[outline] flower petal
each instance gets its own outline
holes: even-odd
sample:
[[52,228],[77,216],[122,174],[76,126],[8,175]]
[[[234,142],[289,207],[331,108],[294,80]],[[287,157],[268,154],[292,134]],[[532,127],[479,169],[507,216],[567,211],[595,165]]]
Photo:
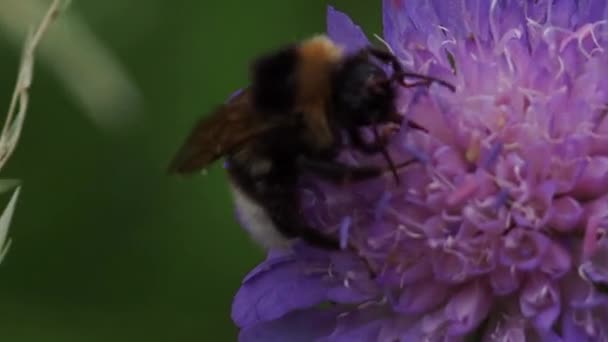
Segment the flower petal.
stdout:
[[489,323],[482,340],[484,342],[492,342],[496,341],[507,342],[515,342],[526,341],[526,330],[527,320],[518,312],[511,312],[505,313],[499,312],[501,313],[495,313]]
[[449,294],[449,286],[439,282],[421,282],[419,283],[405,287],[402,291],[399,300],[394,308],[396,311],[409,314],[418,314],[431,311],[445,301]]
[[365,307],[360,308],[342,315],[338,318],[336,329],[326,338],[320,339],[319,342],[359,342],[376,341],[384,325],[390,322],[390,311],[383,305],[371,304]]
[[578,13],[577,21],[578,23],[593,22],[599,21],[608,18],[608,9],[606,5],[606,1],[602,0],[590,0],[583,3],[583,2],[578,3]]
[[583,172],[578,184],[576,184],[572,192],[578,198],[591,199],[604,194],[608,191],[608,157],[592,157]]
[[563,335],[564,341],[592,342],[590,337],[585,330],[586,326],[587,327],[593,326],[592,325],[579,318],[575,310],[569,310],[562,315],[562,323]]
[[460,251],[450,250],[446,249],[438,251],[432,255],[432,264],[435,277],[439,280],[453,284],[458,284],[467,280],[469,276],[467,259]]
[[266,260],[258,265],[247,274],[244,278],[242,282],[246,283],[252,280],[256,277],[265,273],[273,270],[275,266],[278,266],[284,263],[288,263],[296,261],[295,255],[281,251],[269,251],[268,255]]
[[471,332],[485,319],[492,305],[492,298],[491,293],[488,288],[479,282],[476,282],[465,287],[459,292],[455,294],[445,308],[445,314],[449,321],[447,332],[450,335],[463,335]]
[[542,258],[540,266],[540,270],[554,279],[560,278],[572,269],[572,259],[568,250],[567,250],[561,245],[556,242],[552,242],[544,257]]
[[591,282],[595,283],[608,284],[608,238],[602,238],[598,243],[596,248],[587,260],[581,264],[580,269]]
[[286,341],[301,342],[306,342],[315,341],[330,334],[335,327],[337,315],[340,311],[333,309],[325,310],[313,308],[311,309],[292,312],[276,320],[266,322],[262,322],[242,330],[239,335],[239,342],[282,342]]
[[537,327],[547,330],[549,330],[560,314],[560,293],[559,288],[544,276],[532,275],[528,280],[522,291],[520,299],[520,305],[521,311],[525,317],[532,319]]
[[325,281],[327,288],[327,299],[334,302],[341,303],[359,303],[377,297],[380,292],[378,286],[370,274],[369,270],[364,262],[358,257],[350,253],[332,253],[329,261],[332,268],[332,275]]
[[490,273],[490,284],[495,294],[501,296],[509,294],[513,292],[519,288],[521,282],[522,276],[521,272],[514,268],[501,266],[502,267],[497,267],[494,271]]
[[466,14],[463,0],[434,0],[432,3],[440,23],[444,27],[454,36],[459,38],[464,37],[466,32],[464,19]]
[[328,6],[327,11],[327,31],[328,35],[335,43],[344,47],[347,53],[356,51],[370,45],[369,41],[360,26],[353,23],[349,16],[344,13],[334,9],[332,6]]
[[272,272],[259,273],[242,284],[234,299],[232,307],[232,320],[240,327],[248,327],[262,322],[276,319],[293,310],[310,307],[320,303],[325,299],[327,290],[319,274],[307,274],[305,265],[299,261],[293,260],[271,266]]
[[573,198],[568,196],[564,196],[553,201],[553,205],[549,210],[549,216],[547,224],[552,228],[560,232],[568,232],[577,227],[577,226],[581,219],[583,213],[583,209],[579,202]]
[[581,271],[577,272],[568,273],[562,283],[561,291],[563,294],[564,304],[569,307],[576,308],[589,308],[597,306],[600,302],[592,284],[580,275]]
[[540,263],[550,244],[550,240],[543,234],[523,228],[515,228],[504,238],[500,256],[502,264],[509,267],[514,266],[523,270],[530,270],[536,268]]

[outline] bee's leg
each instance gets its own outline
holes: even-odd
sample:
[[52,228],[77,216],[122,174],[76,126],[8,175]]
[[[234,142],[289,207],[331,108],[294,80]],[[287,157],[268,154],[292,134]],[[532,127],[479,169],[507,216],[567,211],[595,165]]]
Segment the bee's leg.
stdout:
[[429,132],[427,128],[419,124],[414,121],[410,120],[408,120],[407,123],[408,127],[413,129],[422,131],[427,133]]
[[289,239],[299,238],[311,245],[322,249],[331,250],[340,250],[340,240],[335,236],[330,236],[311,227],[305,223],[305,219],[299,210],[300,206],[298,202],[295,198],[295,193],[290,191],[289,197],[285,197],[283,193],[270,203],[266,202],[266,209],[279,232]]
[[288,239],[293,239],[298,238],[310,245],[317,248],[329,251],[337,251],[342,250],[349,251],[361,257],[372,277],[376,277],[376,272],[370,263],[368,259],[361,255],[357,246],[350,241],[346,241],[346,245],[343,244],[337,234],[329,234],[315,229],[308,224],[301,210],[301,206],[299,202],[299,193],[295,184],[289,179],[278,180],[272,176],[266,189],[258,199],[263,206],[267,214],[271,220],[276,230]]
[[[395,75],[393,78],[396,79],[401,79],[400,83],[406,87],[410,87],[422,85],[428,85],[435,81],[439,82],[443,82],[443,81],[424,75],[408,72],[404,70],[398,58],[393,54],[388,51],[372,47],[368,47],[370,48],[365,49],[365,54],[370,55],[385,63],[390,64],[392,68]],[[406,77],[419,79],[422,80],[414,83],[408,84],[401,80]]]
[[364,153],[368,154],[372,154],[381,153],[385,159],[392,173],[395,180],[396,184],[400,183],[399,177],[396,170],[396,166],[387,149],[386,150],[386,146],[388,142],[385,135],[379,135],[378,129],[376,125],[373,126],[374,138],[375,140],[372,142],[368,142],[364,140],[359,131],[355,128],[348,131],[351,142],[356,149]]
[[346,245],[342,245],[340,238],[334,235],[327,235],[307,225],[301,213],[296,210],[300,207],[296,202],[292,202],[283,200],[280,204],[278,203],[274,206],[270,206],[268,211],[277,229],[286,237],[291,239],[296,238],[300,239],[311,246],[328,251],[339,251],[341,250],[348,251],[360,257],[372,278],[377,277],[377,272],[368,259],[360,253],[359,248],[351,241],[347,241]]
[[[384,168],[373,166],[353,166],[334,161],[319,160],[304,158],[300,158],[299,163],[300,167],[333,182],[338,183],[346,183],[354,181],[360,181],[378,177],[391,170],[391,167]],[[415,161],[411,160],[395,165],[395,170],[409,165]]]
[[298,217],[298,215],[292,215],[292,216],[281,219],[277,224],[278,229],[282,231],[285,230],[289,230],[291,237],[298,237],[311,245],[326,250],[340,250],[340,242],[336,237],[328,236],[317,230],[310,227],[302,222],[302,218]]

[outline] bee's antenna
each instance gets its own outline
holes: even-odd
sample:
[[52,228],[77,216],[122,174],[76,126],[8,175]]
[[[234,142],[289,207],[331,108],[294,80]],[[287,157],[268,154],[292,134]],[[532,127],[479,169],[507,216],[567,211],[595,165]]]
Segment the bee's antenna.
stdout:
[[[455,93],[456,87],[448,82],[431,76],[405,71],[401,65],[401,63],[393,53],[389,51],[385,51],[370,47],[363,51],[369,55],[371,55],[380,60],[390,64],[394,73],[392,77],[393,80],[398,80],[400,84],[405,87],[428,86],[433,83],[437,83],[449,89]],[[420,80],[420,81],[412,83],[407,83],[404,79],[407,78],[412,78]]]
[[[397,185],[399,185],[400,182],[399,177],[397,173],[395,164],[390,156],[386,148],[386,146],[382,146],[381,152],[383,156],[387,162],[390,168],[394,178]],[[375,123],[373,126],[374,139],[375,137],[376,142],[380,142],[380,138],[378,130],[378,127]]]

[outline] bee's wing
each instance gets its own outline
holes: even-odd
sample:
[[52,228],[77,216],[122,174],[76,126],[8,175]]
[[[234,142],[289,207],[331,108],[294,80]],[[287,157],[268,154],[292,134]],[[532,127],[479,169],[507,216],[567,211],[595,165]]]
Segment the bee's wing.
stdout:
[[208,116],[201,119],[197,124],[176,155],[169,167],[170,172],[185,174],[196,172],[202,169],[221,157],[241,147],[247,142],[275,126],[259,119],[259,115],[251,104],[249,91],[245,90],[234,97],[227,103],[218,108]]

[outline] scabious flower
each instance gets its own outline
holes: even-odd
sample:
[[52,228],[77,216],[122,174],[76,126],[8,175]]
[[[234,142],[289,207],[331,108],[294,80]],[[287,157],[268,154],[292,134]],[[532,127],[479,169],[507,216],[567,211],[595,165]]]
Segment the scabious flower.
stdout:
[[[608,278],[608,128],[608,7],[604,0],[487,0],[384,0],[384,41],[408,70],[444,79],[457,87],[455,93],[440,85],[400,90],[399,111],[427,130],[402,129],[390,142],[390,154],[401,161],[416,157],[417,162],[401,170],[399,186],[390,176],[344,186],[331,184],[310,175],[302,184],[302,209],[311,226],[338,236],[355,251],[326,252],[299,243],[289,251],[275,251],[246,277],[234,300],[232,317],[241,330],[240,341],[608,341],[608,297],[604,291]],[[365,35],[345,14],[328,9],[328,35],[350,51],[369,44]],[[356,151],[345,151],[341,157],[346,162],[384,165],[383,160],[359,155]]]

